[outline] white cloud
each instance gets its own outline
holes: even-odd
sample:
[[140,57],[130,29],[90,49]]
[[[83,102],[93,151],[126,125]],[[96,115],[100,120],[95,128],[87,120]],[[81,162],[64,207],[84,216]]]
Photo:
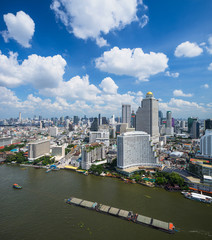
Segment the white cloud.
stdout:
[[5,86],[11,87],[15,87],[20,85],[30,83],[36,88],[41,89],[39,88],[53,87],[57,86],[63,79],[64,70],[66,65],[66,61],[59,55],[52,56],[46,57],[42,57],[35,54],[31,55],[20,64],[17,58],[19,54],[10,52],[8,57],[0,52],[0,85]]
[[169,73],[171,72],[167,71],[165,72],[165,76],[176,78],[179,77],[179,73],[178,72],[174,73]]
[[102,56],[96,59],[95,64],[96,62],[96,67],[102,71],[119,75],[125,75],[132,76],[137,78],[141,81],[147,81],[150,76],[164,71],[168,66],[168,59],[166,55],[162,53],[151,52],[148,54],[143,52],[142,48],[131,49],[127,48],[119,49],[118,47],[114,47],[109,51],[105,51]]
[[29,42],[32,38],[34,34],[35,28],[35,24],[34,22],[29,15],[22,11],[20,11],[16,13],[16,16],[11,13],[6,14],[3,16],[7,27],[7,31],[3,31],[2,34],[2,35],[4,38],[5,42],[8,42],[8,38],[9,40],[10,38],[15,40],[24,47],[28,48],[31,47],[31,46]]
[[188,41],[184,42],[177,46],[175,52],[175,56],[178,57],[195,57],[200,55],[203,51],[203,49],[198,46],[197,43],[192,43]]
[[[50,8],[54,11],[56,15],[67,28],[69,32],[74,34],[77,37],[85,40],[89,38],[96,39],[97,44],[100,46],[106,46],[106,41],[100,36],[103,34],[107,34],[113,30],[119,30],[123,28],[127,25],[134,21],[139,21],[137,15],[136,16],[138,6],[143,5],[142,1],[132,0],[92,0],[53,0]],[[142,24],[144,25],[148,22],[148,18],[145,14],[141,19]]]
[[96,43],[99,47],[108,46],[109,46],[109,45],[105,39],[101,37],[97,37],[99,38],[96,38]]
[[189,94],[191,93],[187,94],[183,93],[183,91],[181,90],[174,90],[173,93],[174,96],[179,97],[179,96],[186,97],[192,97],[193,95],[194,94]]
[[206,48],[209,54],[212,54],[212,36],[210,36],[208,40],[209,44]]
[[99,86],[102,88],[105,93],[107,93],[116,94],[117,92],[118,87],[114,81],[109,77],[105,77],[107,78],[104,78]]
[[207,84],[203,84],[205,85],[200,86],[206,89],[210,88],[209,87],[209,85]]
[[146,26],[149,21],[149,17],[145,14],[141,17],[139,26],[142,28]]
[[208,67],[208,70],[211,71],[212,71],[212,63],[210,63]]

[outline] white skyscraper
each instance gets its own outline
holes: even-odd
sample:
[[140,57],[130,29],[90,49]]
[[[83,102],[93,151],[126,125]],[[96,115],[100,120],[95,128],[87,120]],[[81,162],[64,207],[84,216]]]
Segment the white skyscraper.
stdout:
[[207,129],[204,136],[201,137],[200,144],[200,151],[202,155],[212,157],[212,131],[211,129]]
[[131,126],[131,105],[126,104],[122,104],[122,123],[128,123],[128,128],[132,127]]
[[146,95],[146,98],[142,100],[141,105],[141,107],[139,107],[136,113],[136,131],[143,131],[149,134],[150,134],[152,141],[155,143],[159,141],[159,135],[158,116],[158,100],[154,98],[153,94],[152,92],[148,92]]
[[151,144],[150,137],[150,135],[144,132],[140,131],[136,131],[134,132],[130,132],[124,133],[121,135],[117,137],[117,167],[123,169],[131,167],[142,166],[148,166],[155,167],[159,165],[158,162],[157,158],[155,156],[154,148]]
[[165,129],[166,135],[170,135],[173,136],[174,132],[174,128],[172,126],[172,112],[171,111],[167,111],[166,118],[166,131]]
[[22,119],[21,116],[21,112],[19,112],[19,121],[20,123]]

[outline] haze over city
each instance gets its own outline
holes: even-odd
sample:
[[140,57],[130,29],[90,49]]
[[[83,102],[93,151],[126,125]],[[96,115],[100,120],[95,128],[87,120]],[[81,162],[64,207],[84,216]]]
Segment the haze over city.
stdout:
[[182,0],[144,1],[128,0],[118,1],[114,0],[90,1],[85,0],[79,1],[58,0],[48,1],[10,1],[2,0],[0,6],[0,118],[17,117],[20,111],[23,118],[39,115],[45,117],[73,115],[97,116],[98,112],[108,117],[121,115],[120,104],[130,104],[135,112],[148,91],[152,91],[159,102],[159,109],[165,113],[169,110],[173,112],[173,117],[184,118],[195,116],[201,119],[209,118],[212,113],[211,85],[212,69],[212,30],[211,23],[212,19],[211,10],[212,4],[211,0],[201,1]]

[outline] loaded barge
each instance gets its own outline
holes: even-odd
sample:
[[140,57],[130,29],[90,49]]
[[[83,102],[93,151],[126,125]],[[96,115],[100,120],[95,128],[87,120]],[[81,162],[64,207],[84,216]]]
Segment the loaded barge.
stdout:
[[94,202],[89,201],[73,197],[72,197],[67,200],[66,199],[66,203],[71,204],[82,207],[97,211],[98,212],[108,214],[136,223],[150,226],[157,229],[162,230],[169,233],[174,233],[175,229],[173,223],[169,223],[165,222],[155,219],[138,214],[133,214],[133,212],[120,209],[105,205]]

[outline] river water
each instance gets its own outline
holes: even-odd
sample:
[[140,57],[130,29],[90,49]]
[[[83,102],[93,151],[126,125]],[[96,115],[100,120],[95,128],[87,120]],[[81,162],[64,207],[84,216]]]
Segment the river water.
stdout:
[[[116,179],[93,176],[91,175],[87,176],[68,170],[53,171],[47,174],[44,169],[25,168],[13,165],[0,165],[0,240],[65,240],[70,239],[74,240],[89,239],[103,240],[114,239],[146,239],[150,240],[157,239],[172,239],[191,240],[212,239],[212,205],[210,205],[186,199],[180,193],[174,192],[166,192],[165,190],[157,188],[152,189],[138,184],[128,184]],[[173,222],[178,231],[174,234],[169,234],[155,229],[130,222],[108,215],[101,214],[90,210],[66,204],[63,200],[71,196],[73,196],[87,200],[94,201],[115,207],[133,211],[144,215],[168,222]],[[24,189],[18,190],[11,188],[14,183],[22,185]]]

